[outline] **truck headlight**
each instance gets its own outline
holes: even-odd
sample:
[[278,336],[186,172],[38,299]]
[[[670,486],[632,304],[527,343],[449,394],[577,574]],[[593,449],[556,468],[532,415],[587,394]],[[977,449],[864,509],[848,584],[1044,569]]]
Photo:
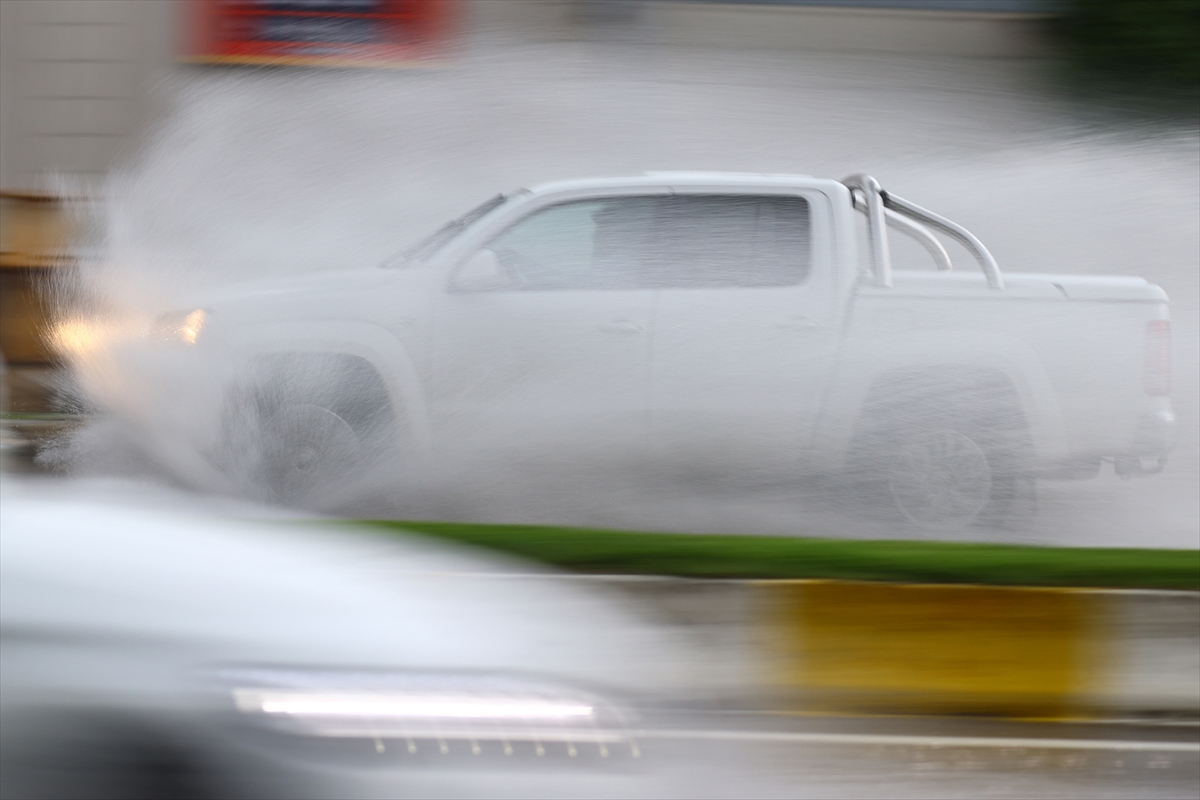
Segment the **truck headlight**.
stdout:
[[195,309],[188,311],[167,312],[157,319],[153,329],[156,337],[173,342],[188,345],[195,345],[207,323],[208,313],[205,309]]
[[623,743],[636,755],[638,749],[631,730],[632,715],[596,695],[584,691],[515,677],[432,673],[331,672],[300,670],[251,669],[225,672],[224,677],[238,711],[276,729],[300,736],[374,739],[378,744],[387,739],[405,740],[410,750],[415,752],[416,740],[437,740],[446,753],[445,740],[469,740],[476,749],[479,741],[499,741],[510,754],[510,742],[533,742],[540,751],[544,742],[565,743],[569,755],[575,755],[576,745],[594,745],[606,757],[609,745]]

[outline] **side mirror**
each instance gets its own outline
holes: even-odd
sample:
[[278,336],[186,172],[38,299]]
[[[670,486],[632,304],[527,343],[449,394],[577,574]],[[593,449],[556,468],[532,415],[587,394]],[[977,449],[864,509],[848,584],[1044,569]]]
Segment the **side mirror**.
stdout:
[[461,292],[474,292],[489,291],[508,287],[508,282],[496,254],[491,249],[481,249],[461,265],[455,274],[452,281],[454,289]]

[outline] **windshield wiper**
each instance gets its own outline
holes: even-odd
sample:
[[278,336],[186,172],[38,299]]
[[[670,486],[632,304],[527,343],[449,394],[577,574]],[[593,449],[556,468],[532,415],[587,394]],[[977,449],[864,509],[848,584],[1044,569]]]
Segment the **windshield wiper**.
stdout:
[[498,194],[460,217],[448,222],[432,234],[406,250],[385,260],[381,266],[387,268],[400,266],[408,262],[424,260],[457,236],[463,230],[507,200],[507,194]]

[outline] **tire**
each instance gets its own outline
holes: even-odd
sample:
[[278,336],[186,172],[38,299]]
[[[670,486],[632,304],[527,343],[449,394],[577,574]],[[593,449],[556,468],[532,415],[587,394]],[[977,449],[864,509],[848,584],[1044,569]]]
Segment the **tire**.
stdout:
[[990,501],[993,489],[993,472],[986,453],[973,439],[955,430],[943,428],[922,432],[909,438],[890,456],[887,472],[888,489],[893,503],[907,520],[917,525],[939,527],[960,527],[974,522]]
[[274,412],[263,424],[262,478],[274,499],[288,505],[323,508],[343,497],[364,465],[364,449],[358,435],[347,421],[330,409],[315,404],[303,404],[283,407]]
[[1018,527],[1028,524],[1036,514],[1036,483],[1029,468],[1030,444],[1023,417],[1011,396],[1001,389],[986,387],[956,387],[938,393],[937,400],[893,390],[894,403],[878,403],[864,415],[851,458],[851,467],[861,499],[888,518],[929,530],[961,529],[971,525]]
[[[1037,480],[1026,466],[1027,461],[1019,457],[1016,464],[1011,463],[1014,459],[1011,450],[991,455],[991,460],[999,463],[994,466],[993,485],[989,502],[975,519],[975,524],[998,528],[1018,529],[1028,527],[1037,516],[1038,503]],[[1022,446],[1017,452],[1025,452]]]
[[313,510],[329,511],[351,498],[370,467],[393,462],[400,437],[386,391],[377,373],[362,359],[335,355],[314,357],[279,356],[256,363],[246,376],[232,387],[226,403],[221,440],[215,460],[236,485],[233,490],[257,499]]

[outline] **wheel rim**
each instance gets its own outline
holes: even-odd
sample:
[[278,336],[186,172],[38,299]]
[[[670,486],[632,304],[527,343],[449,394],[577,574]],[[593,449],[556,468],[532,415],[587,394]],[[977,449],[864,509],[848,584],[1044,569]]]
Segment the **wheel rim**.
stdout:
[[943,430],[919,436],[909,441],[901,450],[889,473],[889,485],[893,499],[903,514],[912,522],[925,525],[952,526],[965,525],[974,520],[987,503],[992,489],[991,469],[984,451],[968,437],[955,431]]
[[277,498],[290,502],[298,502],[308,505],[320,505],[344,487],[361,455],[361,445],[355,432],[341,417],[325,408],[313,405],[303,405],[289,408],[276,415],[272,423],[266,455],[269,483]]

